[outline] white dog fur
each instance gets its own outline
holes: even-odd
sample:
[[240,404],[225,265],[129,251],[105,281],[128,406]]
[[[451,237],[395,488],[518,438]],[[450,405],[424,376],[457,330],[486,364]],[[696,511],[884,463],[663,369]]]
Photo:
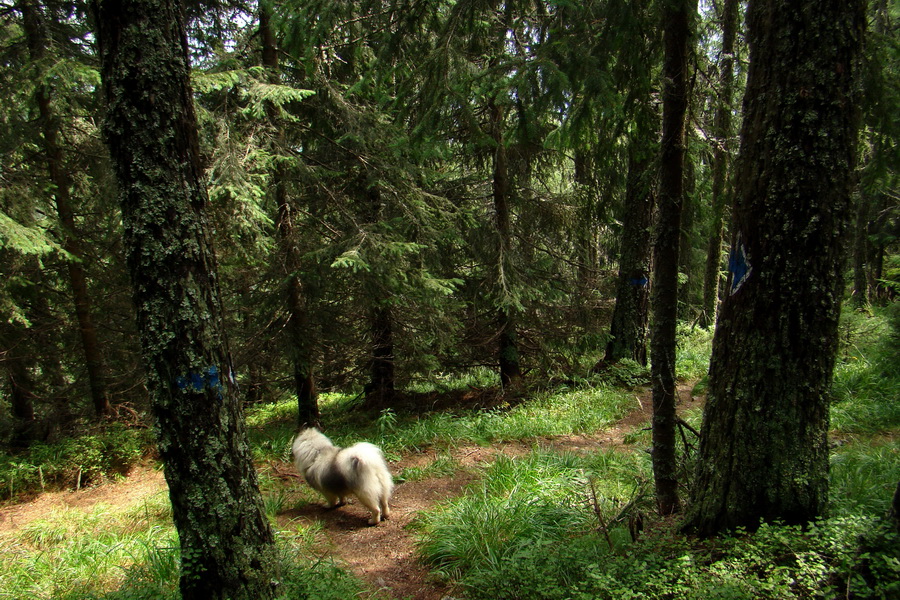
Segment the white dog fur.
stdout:
[[329,439],[315,428],[308,428],[301,431],[293,441],[292,452],[295,466],[303,475],[309,485],[324,495],[329,508],[345,504],[348,495],[354,494],[363,505],[371,511],[370,525],[374,525],[390,516],[389,503],[394,486],[392,478],[380,448],[363,441],[346,448],[335,447]]

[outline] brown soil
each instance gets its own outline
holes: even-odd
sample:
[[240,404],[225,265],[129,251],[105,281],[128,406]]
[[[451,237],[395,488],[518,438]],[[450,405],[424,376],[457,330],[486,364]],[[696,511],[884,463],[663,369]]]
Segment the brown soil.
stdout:
[[[283,511],[278,516],[279,525],[290,527],[289,523],[320,524],[324,541],[317,548],[324,556],[332,556],[380,592],[378,597],[401,600],[440,600],[454,595],[447,584],[434,578],[416,559],[414,534],[408,527],[419,513],[449,499],[459,496],[467,485],[476,479],[478,467],[491,462],[500,452],[509,456],[521,456],[531,451],[534,446],[577,452],[591,451],[600,448],[625,449],[624,437],[648,422],[652,411],[649,391],[642,390],[634,396],[639,406],[610,428],[590,435],[570,435],[539,439],[528,443],[516,442],[497,444],[490,447],[464,446],[448,451],[463,468],[451,476],[404,482],[397,486],[393,497],[391,518],[374,527],[367,526],[368,512],[356,503],[330,510],[317,503]],[[87,510],[97,504],[120,506],[138,502],[165,489],[165,482],[161,471],[146,465],[134,469],[125,480],[78,491],[45,493],[30,501],[0,508],[0,537],[48,514],[65,508]],[[427,465],[437,457],[436,450],[425,450],[391,464],[392,471],[396,473],[407,467]],[[679,386],[679,412],[700,406],[702,399],[691,397],[689,386]],[[277,473],[289,473],[290,465],[271,465]],[[305,486],[297,477],[285,476],[290,485]]]
[[0,535],[16,530],[35,520],[45,518],[52,513],[68,509],[79,509],[87,512],[99,504],[123,507],[138,503],[165,489],[165,481],[161,470],[146,464],[133,468],[128,476],[120,481],[108,482],[98,486],[66,491],[46,492],[29,501],[10,505],[0,508]]

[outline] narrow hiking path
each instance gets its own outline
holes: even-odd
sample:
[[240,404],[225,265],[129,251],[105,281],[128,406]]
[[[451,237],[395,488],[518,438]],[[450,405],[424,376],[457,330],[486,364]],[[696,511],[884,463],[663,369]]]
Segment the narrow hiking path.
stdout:
[[[398,600],[439,600],[453,596],[451,587],[429,575],[428,569],[416,561],[415,533],[408,527],[419,513],[462,494],[466,486],[478,478],[478,471],[495,460],[499,454],[515,457],[530,453],[536,447],[560,451],[587,452],[603,449],[620,449],[633,452],[635,447],[625,444],[625,437],[637,429],[648,425],[652,414],[652,403],[649,390],[642,389],[635,392],[636,407],[611,427],[588,435],[567,435],[493,444],[487,447],[469,445],[438,451],[432,449],[406,456],[390,465],[394,474],[405,468],[427,465],[438,457],[448,455],[462,467],[452,475],[407,482],[397,485],[392,502],[392,518],[376,527],[367,527],[368,512],[355,503],[335,510],[327,510],[319,504],[279,513],[279,521],[286,526],[294,520],[309,524],[319,520],[322,524],[327,541],[323,551],[343,562],[374,589],[382,591],[382,597]],[[678,413],[702,406],[702,398],[691,397],[692,384],[679,385]]]
[[[523,456],[537,447],[561,451],[588,452],[606,448],[633,451],[634,447],[623,443],[628,434],[648,424],[653,410],[648,389],[635,390],[636,408],[611,427],[586,435],[568,435],[494,444],[488,447],[469,445],[440,450],[430,449],[407,455],[389,465],[395,474],[406,468],[426,466],[439,457],[448,456],[461,468],[451,475],[404,482],[397,485],[392,502],[392,518],[375,527],[366,526],[368,513],[356,503],[328,511],[318,502],[280,511],[277,516],[278,525],[286,529],[296,529],[298,525],[321,527],[315,551],[325,558],[332,557],[380,592],[378,597],[402,600],[440,600],[453,595],[452,589],[429,574],[428,569],[416,560],[415,535],[409,526],[419,513],[462,494],[466,486],[478,478],[478,472],[496,459],[497,455]],[[82,490],[45,493],[29,501],[0,508],[0,537],[12,534],[29,523],[59,510],[90,510],[100,504],[124,508],[165,492],[165,481],[160,470],[153,465],[143,465],[134,469],[125,480]],[[691,397],[691,385],[679,385],[679,412],[702,406],[702,399]],[[286,487],[307,485],[298,477],[286,477]],[[290,473],[293,467],[287,463],[272,466],[279,472]]]

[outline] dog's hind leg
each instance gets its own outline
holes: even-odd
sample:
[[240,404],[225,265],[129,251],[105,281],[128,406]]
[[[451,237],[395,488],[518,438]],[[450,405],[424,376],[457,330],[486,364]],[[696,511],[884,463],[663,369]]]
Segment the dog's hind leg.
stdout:
[[376,498],[363,493],[357,493],[357,497],[364,506],[370,510],[371,516],[368,522],[369,525],[376,525],[382,520],[382,511],[379,500]]
[[391,512],[389,504],[389,498],[386,494],[380,498],[380,502],[379,502],[382,514],[382,519],[389,519]]
[[344,497],[328,494],[323,492],[324,497],[325,495],[327,508],[331,509],[336,508],[342,506],[347,503]]

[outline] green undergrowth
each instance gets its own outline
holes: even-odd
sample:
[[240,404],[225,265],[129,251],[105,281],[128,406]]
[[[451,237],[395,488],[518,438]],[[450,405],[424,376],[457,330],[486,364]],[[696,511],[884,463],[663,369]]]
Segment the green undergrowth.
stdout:
[[[678,521],[653,519],[654,507],[635,491],[652,476],[646,453],[599,453],[588,457],[536,452],[523,460],[498,460],[465,495],[421,516],[417,523],[420,555],[438,575],[458,583],[463,597],[471,599],[679,599],[900,598],[900,542],[895,523],[887,517],[892,495],[900,476],[900,445],[898,413],[900,386],[896,308],[860,312],[846,311],[841,326],[842,350],[836,370],[832,411],[831,495],[825,517],[804,527],[765,523],[754,533],[739,531],[710,540],[699,540],[677,534]],[[624,437],[635,450],[650,446],[649,433],[639,428]],[[625,524],[629,518],[643,513],[646,530],[634,540]],[[680,476],[690,486],[691,455],[680,442],[679,451],[685,458]],[[685,421],[697,430],[700,426],[701,411],[684,414]],[[702,360],[682,372],[702,373]],[[679,441],[693,447],[697,442],[686,433]]]
[[[527,398],[504,401],[490,408],[474,409],[449,409],[433,411],[383,411],[375,416],[357,409],[358,399],[345,395],[324,395],[320,400],[323,422],[327,423],[326,432],[336,444],[346,445],[363,439],[380,445],[390,457],[432,446],[449,447],[472,443],[485,445],[504,441],[530,439],[538,437],[590,432],[607,427],[638,406],[632,391],[601,385],[577,385],[536,392]],[[296,405],[292,401],[251,408],[248,412],[248,422],[257,460],[289,460],[291,440],[296,433],[295,418]]]
[[119,423],[108,423],[89,433],[51,443],[36,443],[23,452],[12,454],[6,453],[0,454],[0,499],[8,499],[49,489],[53,490],[62,488],[75,489],[95,484],[101,481],[126,474],[131,467],[149,453],[152,446],[152,434],[148,429],[127,427]]
[[[599,431],[638,407],[635,386],[646,385],[646,370],[628,363],[616,372],[529,391],[515,398],[491,394],[494,374],[482,369],[456,381],[450,378],[420,384],[409,395],[433,403],[373,413],[362,411],[358,395],[323,393],[320,404],[327,433],[341,446],[364,439],[382,445],[390,459],[429,448],[435,458],[395,473],[398,482],[450,476],[462,468],[451,452],[455,446],[517,440],[532,441],[536,450],[520,458],[500,458],[479,470],[465,494],[421,514],[414,524],[422,559],[439,575],[459,583],[454,598],[528,599],[883,598],[900,597],[900,541],[884,517],[900,473],[898,402],[900,377],[894,312],[879,309],[862,312],[846,311],[841,326],[841,355],[835,374],[832,441],[831,500],[825,518],[805,528],[769,524],[752,533],[740,532],[703,542],[676,534],[677,522],[654,519],[648,433],[640,426],[625,436],[626,449],[579,454],[538,449],[545,437]],[[50,515],[19,530],[0,535],[0,598],[176,599],[179,558],[167,500],[162,495],[128,508],[99,506],[88,514],[72,510]],[[315,493],[283,475],[296,427],[294,402],[250,406],[247,420],[267,514],[277,526],[283,565],[282,598],[371,598],[360,583],[321,553],[322,525],[283,521],[285,513],[306,503],[320,501]],[[29,454],[0,458],[3,493],[13,495],[61,480],[69,488],[79,484],[71,475],[81,473],[82,486],[112,476],[144,455],[151,443],[148,432],[115,427],[56,446],[34,446]],[[703,378],[708,367],[710,332],[683,327],[679,331],[678,376],[687,382]],[[679,439],[684,483],[688,486],[696,438],[684,427]],[[483,393],[484,405],[435,401]],[[693,429],[700,429],[700,409],[682,415]]]
[[853,435],[866,435],[895,432],[900,428],[900,362],[900,303],[895,303],[887,307],[858,310],[845,307],[840,327],[841,351],[834,378],[833,389],[832,425],[836,430]]
[[[339,446],[365,440],[379,444],[391,458],[431,446],[448,447],[472,443],[485,445],[499,442],[595,431],[607,427],[638,406],[633,388],[649,385],[649,370],[632,361],[627,360],[611,367],[605,373],[573,378],[560,375],[567,383],[555,384],[552,377],[544,387],[535,384],[528,392],[506,398],[499,395],[496,370],[479,368],[451,376],[441,376],[418,382],[404,392],[415,404],[373,414],[361,409],[362,399],[359,394],[326,393],[319,395],[319,405],[326,432]],[[296,434],[296,404],[293,399],[274,403],[256,405],[248,408],[247,417],[256,460],[289,460],[291,441]],[[708,369],[712,332],[682,324],[678,329],[677,374],[680,381],[692,381],[703,377]],[[491,401],[489,409],[466,405],[431,408],[434,402],[461,392],[482,393]]]
[[[482,479],[471,487],[463,497],[451,500],[439,509],[423,515],[415,525],[420,533],[419,549],[422,555],[441,575],[458,580],[468,589],[486,584],[481,574],[488,572],[500,573],[525,554],[535,550],[537,554],[564,541],[588,537],[601,544],[601,538],[594,533],[601,524],[611,523],[620,509],[633,499],[639,499],[646,488],[646,468],[640,464],[644,459],[637,453],[600,452],[587,455],[536,451],[524,457],[514,458],[500,457],[486,470]],[[614,523],[609,531],[618,542],[629,535],[621,523]],[[605,515],[601,521],[597,511]]]
[[[171,510],[166,493],[162,492],[140,502],[125,506],[96,505],[89,511],[72,508],[51,513],[13,532],[0,535],[0,598],[14,598],[18,600],[178,600],[179,556],[177,537],[171,521]],[[281,559],[280,599],[315,598],[325,600],[344,600],[361,596],[363,585],[330,560],[322,558],[312,547],[318,533],[304,526],[295,523],[277,533]]]
[[741,531],[714,540],[700,541],[674,534],[675,522],[657,522],[634,541],[626,524],[642,513],[650,524],[653,507],[641,490],[646,488],[651,469],[640,453],[602,452],[585,456],[538,451],[520,460],[501,459],[485,471],[483,479],[470,487],[465,495],[421,516],[417,523],[420,556],[438,575],[455,581],[462,589],[464,598],[475,599],[679,599],[896,598],[900,591],[900,538],[878,508],[832,516],[803,528],[778,524],[764,525],[752,535]]

